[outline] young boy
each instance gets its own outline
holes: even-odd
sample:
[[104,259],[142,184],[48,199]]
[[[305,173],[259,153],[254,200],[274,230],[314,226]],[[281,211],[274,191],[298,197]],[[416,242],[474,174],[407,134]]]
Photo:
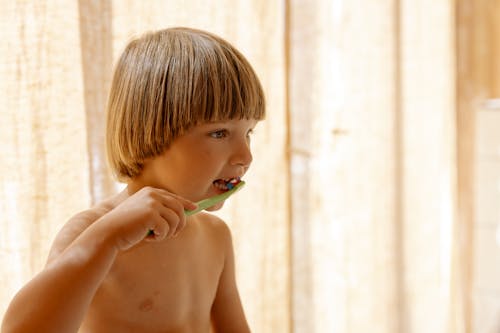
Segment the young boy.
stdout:
[[[224,221],[207,213],[200,213],[186,217],[184,211],[196,208],[195,202],[226,191],[228,183],[244,176],[252,160],[249,137],[256,123],[264,117],[265,109],[263,92],[257,77],[246,59],[227,42],[207,32],[185,28],[173,28],[147,34],[129,43],[116,66],[108,103],[106,140],[109,163],[117,177],[128,185],[124,191],[70,219],[55,239],[45,268],[19,292],[11,302],[3,321],[2,332],[82,332],[87,333],[135,332],[209,332],[211,328],[217,332],[248,332],[249,328],[244,315],[235,280],[234,256],[230,232]],[[216,204],[211,210],[219,209],[223,204]]]

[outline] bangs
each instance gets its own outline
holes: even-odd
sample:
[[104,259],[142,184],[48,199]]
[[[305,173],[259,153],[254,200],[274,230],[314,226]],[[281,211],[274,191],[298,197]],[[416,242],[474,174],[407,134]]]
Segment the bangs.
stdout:
[[172,90],[164,92],[165,104],[174,106],[174,110],[165,113],[172,117],[168,122],[171,131],[179,134],[193,126],[205,122],[213,122],[234,119],[248,119],[263,120],[265,116],[265,98],[259,79],[248,62],[242,54],[228,43],[216,36],[208,33],[191,35],[190,31],[183,31],[178,45],[182,45],[175,56],[179,59],[176,67],[172,66],[169,71],[173,75],[167,75],[167,86],[178,87],[180,82],[176,82],[178,77],[183,77],[182,91],[177,90],[179,94],[172,94]]
[[210,50],[212,54],[207,54],[203,58],[211,60],[199,65],[204,69],[199,71],[199,76],[195,80],[194,85],[193,108],[198,111],[190,114],[194,115],[197,114],[197,122],[205,122],[222,121],[232,119],[249,119],[262,120],[265,116],[265,100],[262,88],[256,75],[246,60],[237,50],[224,48],[220,47],[220,49]]

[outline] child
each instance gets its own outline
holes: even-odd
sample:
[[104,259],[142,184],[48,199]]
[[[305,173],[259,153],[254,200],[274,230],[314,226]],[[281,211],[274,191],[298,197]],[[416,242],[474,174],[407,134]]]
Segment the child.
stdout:
[[[147,34],[129,43],[116,66],[107,108],[107,149],[109,164],[119,180],[127,182],[127,188],[122,192],[70,219],[55,239],[45,268],[18,292],[9,307],[3,321],[2,332],[84,332],[95,333],[128,332],[209,332],[211,328],[217,332],[249,332],[235,281],[234,256],[230,232],[226,224],[217,217],[204,212],[186,217],[183,211],[196,208],[195,202],[227,190],[227,183],[244,176],[252,160],[249,136],[257,122],[264,117],[265,109],[263,92],[257,77],[246,59],[229,43],[207,32],[185,28],[173,28]],[[211,210],[219,209],[223,204],[216,204]]]

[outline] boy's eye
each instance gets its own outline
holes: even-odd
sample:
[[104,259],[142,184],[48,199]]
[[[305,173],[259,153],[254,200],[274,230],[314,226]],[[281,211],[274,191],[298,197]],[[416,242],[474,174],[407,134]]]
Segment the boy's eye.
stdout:
[[214,131],[209,134],[212,138],[219,139],[220,139],[224,138],[228,136],[228,131],[224,129],[220,130],[218,130]]

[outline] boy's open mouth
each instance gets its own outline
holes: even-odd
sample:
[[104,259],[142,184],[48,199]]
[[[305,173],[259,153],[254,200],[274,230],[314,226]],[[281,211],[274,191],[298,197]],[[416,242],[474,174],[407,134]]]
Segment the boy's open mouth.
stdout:
[[236,178],[218,179],[213,182],[213,185],[218,189],[225,192],[226,191],[228,191],[235,187],[237,184],[241,182],[241,179],[238,177],[234,177]]

